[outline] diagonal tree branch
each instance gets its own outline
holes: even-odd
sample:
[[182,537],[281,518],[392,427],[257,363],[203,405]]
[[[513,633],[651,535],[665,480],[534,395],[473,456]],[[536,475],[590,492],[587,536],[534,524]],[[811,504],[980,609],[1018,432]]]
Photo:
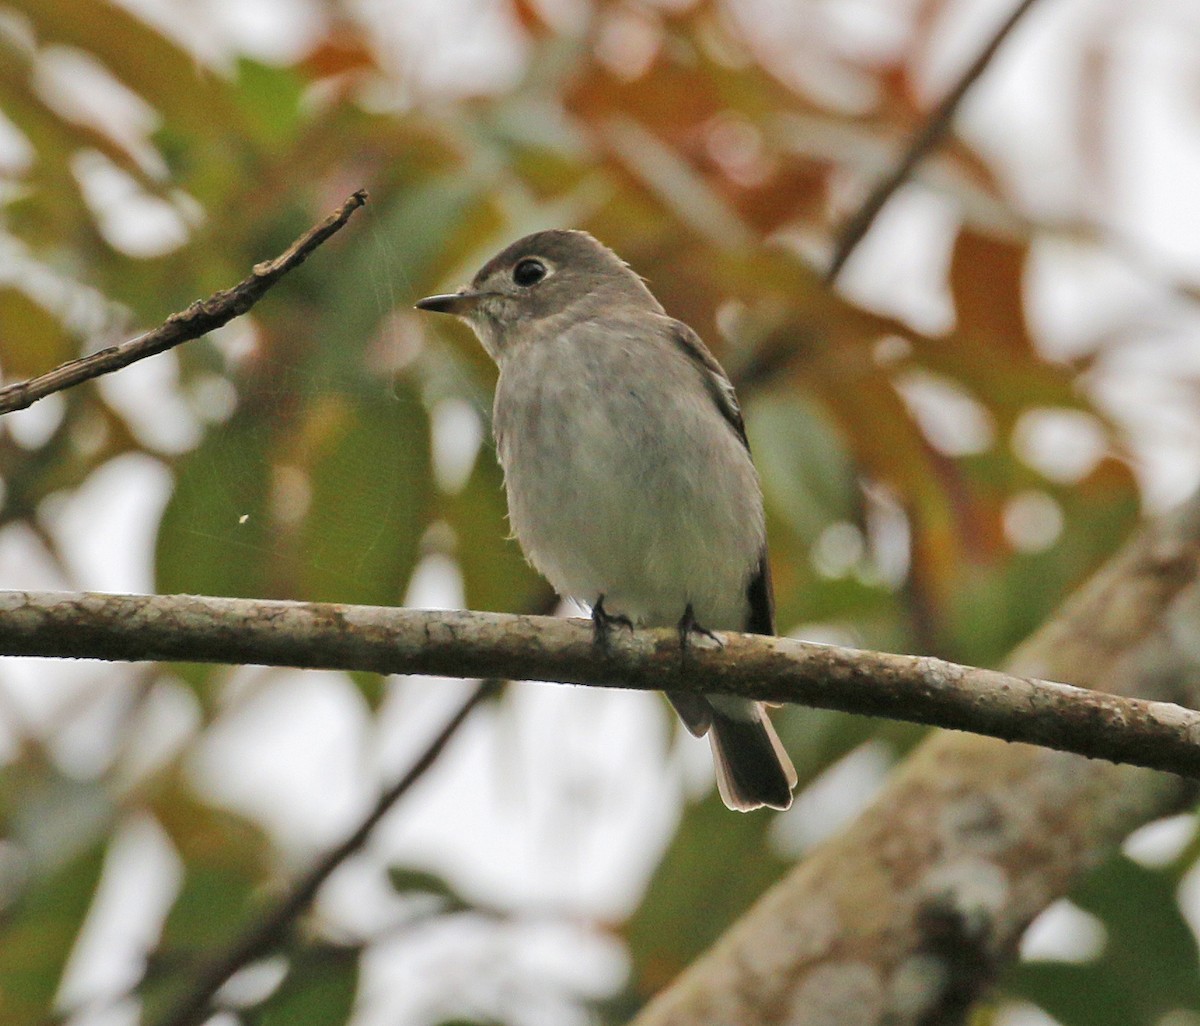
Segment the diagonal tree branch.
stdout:
[[1005,41],[1036,0],[1021,0],[997,28],[984,46],[939,103],[924,119],[910,138],[900,158],[890,172],[878,182],[839,232],[825,278],[827,285],[835,281],[852,253],[865,236],[883,207],[945,136],[965,96],[987,68]]
[[343,227],[355,211],[367,203],[367,192],[359,189],[322,222],[305,232],[280,256],[256,265],[250,275],[234,286],[192,303],[187,309],[171,315],[162,325],[131,340],[66,363],[40,376],[0,388],[0,415],[26,408],[39,399],[119,369],[209,333],[248,311],[279,279],[305,261],[312,252]]
[[286,941],[297,920],[311,904],[321,886],[346,859],[360,849],[379,822],[393,807],[427,772],[470,714],[483,699],[495,693],[499,683],[493,680],[480,683],[455,711],[404,775],[382,793],[369,813],[352,833],[327,853],[288,889],[287,893],[249,926],[224,949],[202,966],[185,990],[156,1022],[156,1026],[196,1026],[210,1013],[212,1001],[218,990],[239,970],[274,951]]
[[[1200,778],[1200,713],[1172,705],[1116,696],[1033,678],[956,665],[933,658],[860,651],[779,638],[726,633],[722,647],[692,646],[682,659],[674,630],[624,632],[602,647],[595,644],[590,621],[458,611],[420,611],[391,608],[205,597],[0,592],[0,654],[124,660],[179,660],[549,681],[652,690],[692,689],[876,715],[959,729]],[[1200,542],[1195,539],[1155,553],[1155,579],[1174,584],[1193,580],[1200,567]]]
[[[475,708],[484,700],[499,693],[504,681],[491,677],[481,681],[449,718],[404,775],[380,794],[375,804],[343,841],[326,853],[224,948],[203,962],[182,991],[159,1019],[153,1020],[157,1026],[195,1026],[208,1013],[219,990],[233,975],[254,961],[276,950],[288,940],[298,920],[309,908],[323,885],[346,860],[363,848],[378,824],[429,770]],[[552,609],[558,598],[550,592],[549,601],[541,602],[539,608]]]

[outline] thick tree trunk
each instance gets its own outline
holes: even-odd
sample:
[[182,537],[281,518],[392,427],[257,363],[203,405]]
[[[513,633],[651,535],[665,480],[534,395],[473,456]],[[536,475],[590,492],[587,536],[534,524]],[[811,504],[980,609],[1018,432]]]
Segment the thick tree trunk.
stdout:
[[[1192,786],[1179,777],[966,734],[943,732],[932,736],[909,758],[870,809],[851,827],[816,850],[758,902],[722,939],[644,1009],[633,1026],[947,1026],[959,1023],[1014,955],[1027,923],[1113,850],[1133,828],[1181,808],[1192,798]],[[1195,499],[1177,514],[1145,530],[1009,660],[1011,672],[1200,707],[1200,502]]]

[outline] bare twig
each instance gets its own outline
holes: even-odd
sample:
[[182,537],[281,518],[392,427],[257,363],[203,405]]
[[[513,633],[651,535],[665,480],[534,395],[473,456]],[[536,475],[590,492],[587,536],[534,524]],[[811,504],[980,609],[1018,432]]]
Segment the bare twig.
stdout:
[[429,769],[474,708],[498,686],[494,680],[480,684],[458,708],[405,774],[381,794],[372,810],[347,838],[318,861],[306,874],[296,881],[282,898],[255,921],[225,949],[204,965],[182,995],[157,1022],[157,1026],[193,1026],[208,1016],[213,996],[237,972],[254,961],[269,954],[285,942],[296,921],[311,904],[321,886],[346,859],[361,848],[377,824]]
[[1021,0],[1008,17],[996,30],[953,86],[912,135],[899,160],[889,174],[878,183],[840,231],[825,277],[827,283],[834,283],[850,255],[866,235],[881,210],[914,170],[944,137],[966,94],[986,69],[1003,43],[1037,0]]
[[[202,597],[0,592],[0,654],[120,660],[179,660],[549,681],[651,690],[694,690],[702,681],[704,691],[874,715],[957,729],[1200,778],[1200,714],[1171,704],[1144,701],[922,657],[862,651],[752,635],[724,634],[722,647],[693,648],[684,667],[674,630],[621,631],[603,650],[594,645],[591,621],[459,611],[420,611],[394,608]],[[1194,579],[1200,559],[1200,545],[1189,544],[1161,557],[1163,579]]]
[[310,254],[343,226],[355,211],[367,202],[367,192],[359,190],[349,197],[338,210],[302,235],[280,256],[256,265],[250,275],[234,286],[192,303],[187,309],[173,314],[160,326],[131,340],[66,363],[40,376],[0,388],[0,414],[21,410],[49,395],[122,368],[134,362],[163,352],[187,341],[203,336],[246,312],[284,275],[305,261]]

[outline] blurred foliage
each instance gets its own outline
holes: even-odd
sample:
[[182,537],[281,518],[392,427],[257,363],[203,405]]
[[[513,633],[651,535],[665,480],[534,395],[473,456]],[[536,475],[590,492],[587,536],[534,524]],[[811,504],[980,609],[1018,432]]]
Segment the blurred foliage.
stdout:
[[[581,4],[577,17],[550,17],[529,0],[499,6],[522,50],[520,75],[508,87],[470,94],[440,90],[394,68],[388,48],[334,0],[314,4],[326,26],[301,56],[275,65],[234,50],[226,61],[189,52],[173,37],[106,0],[5,0],[0,6],[0,111],[29,156],[0,169],[0,362],[7,379],[29,375],[136,330],[239,278],[360,185],[371,191],[370,207],[240,324],[177,352],[178,381],[164,383],[197,428],[193,445],[157,438],[102,386],[77,389],[34,441],[16,430],[0,433],[1,526],[29,539],[71,578],[49,511],[117,457],[140,452],[169,469],[172,485],[156,531],[155,584],[164,591],[400,604],[424,556],[454,560],[470,607],[514,611],[543,609],[549,594],[507,536],[500,476],[486,441],[460,476],[443,473],[436,415],[452,406],[486,425],[494,368],[462,329],[418,323],[410,301],[459,280],[507,240],[548,223],[590,229],[645,275],[668,310],[700,331],[738,380],[767,498],[781,629],[804,626],[870,645],[994,664],[1121,542],[1139,507],[1122,435],[1086,387],[1090,358],[1048,359],[1028,321],[1023,283],[1037,236],[981,153],[952,138],[939,160],[956,216],[944,274],[953,323],[936,333],[823,285],[819,262],[847,209],[844,195],[924,113],[913,78],[942,4],[923,3],[904,51],[886,62],[823,50],[824,64],[856,85],[857,102],[841,103],[782,72],[732,4]],[[209,805],[178,756],[158,760],[131,781],[115,760],[88,774],[63,770],[46,735],[27,731],[0,773],[0,1018],[9,1026],[49,1022],[65,966],[96,894],[106,855],[133,817],[151,817],[181,865],[178,892],[152,945],[138,992],[149,1014],[168,1006],[191,961],[229,940],[279,884],[281,859],[266,831]],[[1195,944],[1179,916],[1172,877],[1121,860],[1101,869],[1076,897],[1110,932],[1104,956],[1086,965],[1031,963],[1014,972],[1005,992],[1039,1002],[1065,1024],[1150,1024],[1169,1008],[1200,1008]],[[633,960],[626,994],[592,1012],[615,1023],[673,976],[788,866],[764,817],[729,816],[712,796],[687,807],[637,910],[614,928]],[[285,939],[281,982],[235,1012],[244,1024],[341,1023],[352,1015],[365,943],[321,932],[319,921]],[[860,718],[786,710],[780,725],[806,784],[872,738],[899,756],[920,732]],[[1029,413],[1078,415],[1102,438],[1097,458],[1073,477],[1047,476],[1017,441]],[[391,885],[453,914],[471,903],[436,873],[394,869]],[[220,716],[227,670],[173,666],[199,699],[202,732]],[[139,127],[119,130],[83,101],[97,76]],[[966,415],[938,422],[929,397],[949,394]],[[487,1021],[492,1014],[451,1004],[443,1022]],[[125,713],[132,737],[145,692]]]
[[[1127,1026],[1168,1022],[1170,1013],[1200,1008],[1200,981],[1196,968],[1200,953],[1194,935],[1178,911],[1175,898],[1186,864],[1177,863],[1160,869],[1148,869],[1120,855],[1103,866],[1071,897],[1077,905],[1100,920],[1106,933],[1103,949],[1095,958],[1076,964],[1069,961],[1038,960],[1022,963],[1013,974],[1012,987],[1040,1004],[1066,1026]],[[1130,986],[1133,980],[1143,981],[1139,986]]]

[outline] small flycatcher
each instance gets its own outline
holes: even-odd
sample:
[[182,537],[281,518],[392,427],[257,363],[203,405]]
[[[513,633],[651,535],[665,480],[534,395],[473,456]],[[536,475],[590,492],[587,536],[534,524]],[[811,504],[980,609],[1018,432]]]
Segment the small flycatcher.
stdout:
[[[522,238],[494,257],[459,292],[421,299],[417,308],[456,315],[469,323],[499,368],[492,423],[506,487],[511,525],[527,557],[559,593],[590,604],[599,637],[614,624],[679,627],[684,645],[691,631],[732,630],[774,634],[773,606],[762,495],[734,390],[726,374],[694,331],[668,315],[642,281],[617,255],[583,231],[547,230]],[[668,697],[693,735],[710,737],[720,795],[731,809],[788,808],[797,775],[760,703],[731,696],[669,691]]]

